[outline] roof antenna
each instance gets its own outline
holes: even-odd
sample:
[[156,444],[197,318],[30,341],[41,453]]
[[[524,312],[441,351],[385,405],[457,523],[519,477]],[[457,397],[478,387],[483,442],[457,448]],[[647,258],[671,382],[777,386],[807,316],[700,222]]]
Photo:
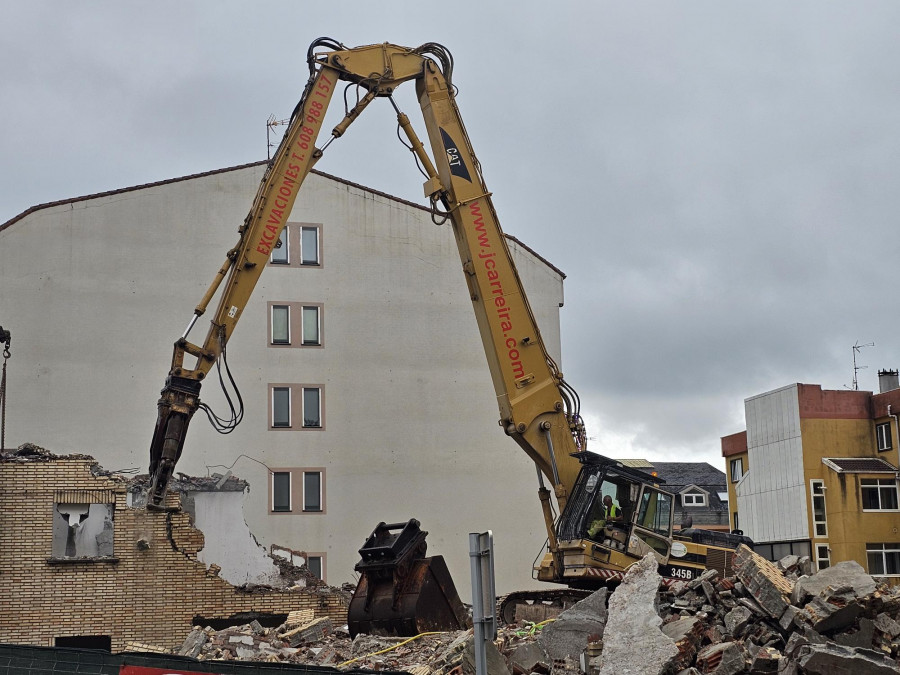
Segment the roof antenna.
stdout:
[[858,340],[852,347],[853,357],[853,375],[852,390],[857,391],[858,389],[858,381],[857,374],[859,370],[865,369],[869,366],[857,366],[856,355],[860,352],[861,348],[866,347],[875,346],[874,342],[859,344]]
[[271,160],[271,150],[275,145],[272,140],[272,135],[274,132],[274,127],[288,124],[290,120],[287,119],[283,120],[277,120],[274,114],[273,114],[268,117],[266,124],[267,130],[267,160]]

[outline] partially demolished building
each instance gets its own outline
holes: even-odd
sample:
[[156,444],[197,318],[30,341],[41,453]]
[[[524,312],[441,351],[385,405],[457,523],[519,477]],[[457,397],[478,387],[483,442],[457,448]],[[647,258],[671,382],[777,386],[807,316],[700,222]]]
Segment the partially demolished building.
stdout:
[[219,565],[200,563],[197,555],[204,547],[204,534],[194,526],[177,493],[169,493],[166,512],[152,512],[128,505],[131,482],[121,475],[104,471],[91,457],[83,455],[56,456],[34,446],[24,445],[17,451],[0,456],[0,572],[4,581],[4,611],[0,613],[0,641],[21,644],[97,647],[119,652],[135,642],[175,648],[192,625],[229,625],[256,619],[276,626],[291,612],[301,610],[342,623],[346,620],[346,594],[307,577],[285,589],[247,585],[235,586],[219,576]]

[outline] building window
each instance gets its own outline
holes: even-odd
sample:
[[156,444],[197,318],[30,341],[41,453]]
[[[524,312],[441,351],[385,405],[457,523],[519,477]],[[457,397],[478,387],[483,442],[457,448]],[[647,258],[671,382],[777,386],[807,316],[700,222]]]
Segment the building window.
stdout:
[[323,343],[323,305],[316,303],[308,303],[280,301],[268,303],[269,311],[269,345],[276,347],[305,347],[310,346],[321,347]]
[[733,532],[741,532],[739,524],[738,512],[736,511],[732,513],[733,521]]
[[272,344],[287,345],[291,344],[290,325],[290,306],[286,305],[272,305],[271,310],[271,340]]
[[272,510],[275,512],[291,512],[291,473],[288,471],[279,471],[272,474]]
[[731,482],[735,483],[741,480],[743,473],[743,458],[738,458],[730,461],[730,466],[731,478]]
[[825,503],[825,489],[823,480],[812,480],[810,483],[813,517],[814,536],[818,538],[827,536],[826,508]]
[[707,503],[705,494],[701,492],[692,492],[694,491],[681,494],[682,505],[686,507],[691,506],[706,506]]
[[268,387],[270,394],[270,430],[295,430],[307,429],[324,430],[324,388],[320,385],[311,385],[291,383],[270,383]]
[[891,426],[889,422],[876,425],[877,448],[879,452],[887,451],[892,449],[892,441]]
[[811,557],[812,553],[810,543],[807,539],[803,541],[783,542],[767,544],[754,544],[753,547],[756,553],[773,562],[780,560],[788,555],[795,555],[799,557],[806,556]]
[[281,232],[278,241],[280,245],[272,249],[270,256],[270,262],[273,264],[279,264],[286,265],[290,263],[289,248],[289,230],[286,225]]
[[100,559],[114,557],[114,503],[56,503],[53,524],[53,532],[51,558],[56,560],[73,559]]
[[319,512],[323,510],[322,487],[322,473],[319,471],[304,471],[303,476],[303,510],[309,512]]
[[290,387],[272,387],[272,427],[287,428],[291,427],[291,391]]
[[861,479],[860,484],[862,507],[864,511],[898,511],[898,499],[897,488],[895,479]]
[[900,576],[900,543],[877,543],[873,544],[867,543],[866,548],[868,567],[868,574],[875,576]]
[[306,561],[307,567],[312,574],[319,579],[324,580],[324,555],[308,555]]
[[320,322],[320,308],[317,306],[302,306],[302,325],[303,345],[321,345]]
[[322,426],[321,421],[321,390],[317,387],[303,387],[303,426],[306,428],[319,428]]
[[301,265],[312,266],[316,266],[320,264],[319,243],[319,228],[314,226],[303,226],[301,229],[300,243],[301,255]]
[[282,467],[271,469],[270,497],[271,513],[302,514],[325,514],[325,467]]
[[824,569],[830,566],[830,550],[827,544],[817,544],[815,547],[816,561],[817,569],[820,570]]

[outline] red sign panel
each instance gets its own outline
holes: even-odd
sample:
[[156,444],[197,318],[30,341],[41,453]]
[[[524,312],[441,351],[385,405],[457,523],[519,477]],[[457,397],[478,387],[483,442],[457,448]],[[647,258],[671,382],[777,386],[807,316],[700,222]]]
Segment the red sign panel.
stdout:
[[120,669],[120,675],[209,675],[211,674],[201,671],[188,670],[165,668],[160,668],[129,665],[123,665]]

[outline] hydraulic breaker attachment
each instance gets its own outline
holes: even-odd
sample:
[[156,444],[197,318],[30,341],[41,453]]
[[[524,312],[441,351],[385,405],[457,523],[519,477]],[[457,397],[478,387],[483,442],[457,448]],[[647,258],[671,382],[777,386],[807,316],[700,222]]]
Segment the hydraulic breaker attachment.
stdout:
[[413,519],[405,523],[379,524],[359,551],[362,560],[354,567],[361,576],[348,610],[348,627],[352,638],[361,633],[386,636],[413,636],[423,632],[463,630],[470,624],[468,614],[459,597],[445,562],[442,556],[425,557],[427,532],[421,530],[419,521]]
[[147,508],[151,510],[165,510],[164,502],[167,486],[183,448],[185,435],[191,418],[199,406],[200,381],[169,375],[158,402],[158,417],[151,445],[150,484],[147,501]]

